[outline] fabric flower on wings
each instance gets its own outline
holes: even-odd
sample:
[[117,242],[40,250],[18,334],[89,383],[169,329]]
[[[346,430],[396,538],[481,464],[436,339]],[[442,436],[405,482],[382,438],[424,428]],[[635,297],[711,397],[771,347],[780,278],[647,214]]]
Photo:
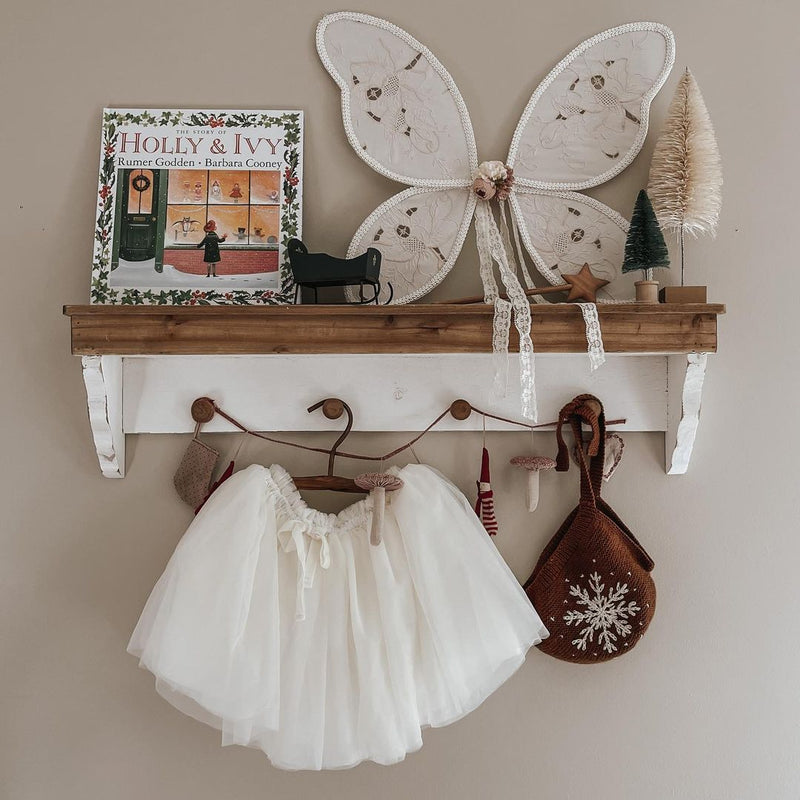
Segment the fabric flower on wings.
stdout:
[[512,169],[499,161],[482,162],[478,167],[477,174],[473,183],[473,191],[480,199],[489,200],[496,196],[499,201],[507,200],[513,187],[514,179]]

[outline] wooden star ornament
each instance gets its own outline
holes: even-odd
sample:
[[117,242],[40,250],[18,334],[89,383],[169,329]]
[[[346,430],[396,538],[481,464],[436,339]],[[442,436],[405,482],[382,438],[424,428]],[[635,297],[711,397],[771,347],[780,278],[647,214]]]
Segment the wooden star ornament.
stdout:
[[609,281],[597,278],[592,273],[588,264],[589,263],[585,263],[579,273],[573,275],[563,274],[562,276],[565,282],[570,286],[566,302],[570,302],[582,300],[588,302],[596,303],[596,295],[598,290],[609,283]]

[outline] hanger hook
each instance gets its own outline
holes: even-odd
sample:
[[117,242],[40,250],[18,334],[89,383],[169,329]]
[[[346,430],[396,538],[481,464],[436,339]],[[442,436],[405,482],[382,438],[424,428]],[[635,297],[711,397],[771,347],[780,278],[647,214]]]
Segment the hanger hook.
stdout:
[[353,415],[352,411],[347,403],[338,398],[327,398],[307,408],[307,412],[310,413],[322,407],[323,413],[328,419],[337,419],[342,416],[343,411],[347,416],[347,424],[344,431],[336,441],[329,452],[328,472],[328,476],[333,476],[334,472],[334,462],[338,448],[344,441],[351,431],[353,423]]

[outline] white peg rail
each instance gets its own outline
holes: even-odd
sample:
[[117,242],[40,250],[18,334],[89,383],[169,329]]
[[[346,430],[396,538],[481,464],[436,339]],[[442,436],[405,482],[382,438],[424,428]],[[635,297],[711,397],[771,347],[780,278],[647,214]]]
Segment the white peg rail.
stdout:
[[[102,474],[117,479],[125,476],[125,438],[126,434],[192,432],[194,425],[189,408],[196,397],[208,396],[253,430],[270,431],[338,430],[341,426],[319,414],[308,414],[305,408],[328,396],[340,397],[351,406],[355,418],[354,431],[420,431],[455,399],[462,397],[482,409],[513,418],[520,418],[516,356],[509,357],[509,384],[505,398],[493,399],[494,362],[491,353],[440,353],[436,354],[293,354],[198,356],[158,355],[89,355],[82,358],[91,429]],[[626,418],[628,422],[615,428],[620,431],[663,431],[667,474],[683,474],[688,468],[697,427],[706,360],[705,353],[669,355],[607,353],[605,365],[591,374],[586,354],[545,354],[536,355],[536,385],[540,422],[555,420],[561,406],[577,394],[591,392],[603,400],[608,418]],[[437,427],[437,431],[479,430],[485,422],[478,414],[462,422],[446,417]],[[235,430],[218,416],[203,429],[210,432]],[[488,418],[486,430],[520,430]]]

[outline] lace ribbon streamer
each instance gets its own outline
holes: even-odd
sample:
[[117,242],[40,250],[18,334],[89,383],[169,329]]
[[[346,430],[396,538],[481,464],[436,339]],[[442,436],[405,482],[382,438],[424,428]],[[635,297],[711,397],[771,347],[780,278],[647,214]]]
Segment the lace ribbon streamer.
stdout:
[[[514,247],[512,247],[508,221],[509,213],[507,209],[508,201],[499,202],[501,215],[501,229],[504,244],[512,270],[516,273],[520,271],[528,289],[533,289],[535,285],[526,264],[518,226],[515,215],[511,214],[511,229],[513,233],[519,265],[519,270],[514,254]],[[542,297],[534,295],[534,300],[538,302],[548,302]]]
[[605,361],[605,354],[598,314],[596,304],[589,302],[576,303],[580,306],[585,325],[588,353],[591,371],[598,369]]
[[[534,377],[534,357],[531,336],[531,315],[529,301],[509,261],[508,250],[491,212],[489,204],[482,201],[477,204],[475,212],[477,241],[481,276],[484,287],[484,297],[486,302],[494,305],[495,313],[493,328],[493,351],[498,359],[495,377],[495,391],[500,390],[499,394],[504,394],[507,378],[508,344],[510,327],[512,320],[519,334],[520,381],[521,389],[521,414],[527,418],[537,421],[537,410]],[[498,286],[493,273],[493,261],[498,264],[501,281],[510,300],[503,300],[499,297]]]

